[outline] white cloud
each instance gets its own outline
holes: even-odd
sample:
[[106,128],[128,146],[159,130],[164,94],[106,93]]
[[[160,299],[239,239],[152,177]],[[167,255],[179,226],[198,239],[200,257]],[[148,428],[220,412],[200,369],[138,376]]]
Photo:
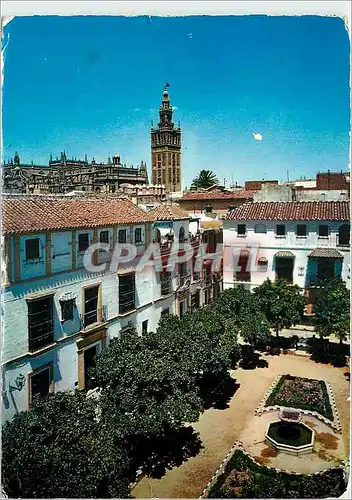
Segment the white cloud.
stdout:
[[260,133],[252,133],[253,138],[257,141],[262,141],[263,137]]
[[139,108],[134,108],[134,111],[137,112],[141,109]]

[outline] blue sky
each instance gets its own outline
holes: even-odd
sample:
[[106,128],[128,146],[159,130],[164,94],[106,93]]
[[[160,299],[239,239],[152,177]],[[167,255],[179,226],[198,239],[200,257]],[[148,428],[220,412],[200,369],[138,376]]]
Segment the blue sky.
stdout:
[[[221,180],[242,182],[247,179],[277,178],[283,180],[301,177],[314,177],[317,171],[349,169],[349,40],[342,19],[312,16],[292,17],[238,16],[165,18],[159,17],[47,17],[15,18],[5,29],[4,41],[6,45],[3,96],[3,139],[5,160],[19,150],[22,162],[47,163],[50,153],[55,156],[65,149],[68,156],[83,158],[85,153],[99,161],[104,161],[115,152],[128,164],[138,164],[142,158],[150,166],[150,121],[156,122],[164,83],[169,82],[175,122],[180,120],[183,131],[183,187],[189,186],[192,179],[202,168],[213,170]],[[252,133],[261,133],[262,141],[254,140]]]

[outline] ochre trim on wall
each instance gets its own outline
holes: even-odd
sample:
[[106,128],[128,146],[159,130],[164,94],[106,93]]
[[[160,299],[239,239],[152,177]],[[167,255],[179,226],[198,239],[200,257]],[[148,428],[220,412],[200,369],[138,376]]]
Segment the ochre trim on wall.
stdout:
[[78,352],[77,350],[78,374],[78,389],[85,389],[84,364],[84,353],[85,349],[96,342],[101,341],[101,349],[104,350],[106,343],[106,339],[107,329],[105,328],[97,332],[82,339],[77,339],[77,346]]

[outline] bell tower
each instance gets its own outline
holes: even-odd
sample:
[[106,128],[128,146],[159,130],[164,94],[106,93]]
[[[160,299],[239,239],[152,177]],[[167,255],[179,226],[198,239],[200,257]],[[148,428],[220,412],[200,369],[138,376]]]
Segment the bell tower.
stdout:
[[181,177],[181,128],[179,123],[177,129],[172,121],[173,115],[173,109],[170,102],[168,91],[169,84],[166,82],[161,105],[159,109],[159,121],[158,125],[155,129],[152,121],[151,134],[152,175],[152,180],[153,184],[164,184],[169,192],[179,192],[182,190]]

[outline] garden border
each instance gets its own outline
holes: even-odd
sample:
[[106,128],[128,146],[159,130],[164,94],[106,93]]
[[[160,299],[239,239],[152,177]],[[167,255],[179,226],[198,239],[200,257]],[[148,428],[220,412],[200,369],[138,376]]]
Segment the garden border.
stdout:
[[[330,405],[334,416],[334,421],[329,420],[328,418],[315,411],[309,410],[304,410],[297,408],[302,414],[307,416],[309,415],[314,417],[321,421],[332,428],[332,429],[342,435],[342,429],[335,401],[330,383],[324,380],[323,381],[326,387]],[[265,406],[265,404],[274,389],[275,389],[283,374],[276,377],[258,406],[255,411],[255,416],[261,416],[265,412],[276,411],[286,407],[277,405],[271,406]]]
[[[279,473],[284,473],[292,475],[305,476],[309,476],[322,475],[328,471],[335,470],[343,470],[344,476],[348,478],[348,472],[349,464],[342,459],[341,464],[342,465],[333,467],[312,473],[303,474],[285,469],[281,469],[273,467],[268,467],[265,465],[258,463],[243,447],[243,441],[237,440],[228,453],[217,470],[213,475],[207,485],[202,492],[202,493],[198,500],[206,499],[209,491],[214,485],[221,474],[223,474],[226,466],[229,461],[232,457],[236,450],[240,450],[257,466],[266,468],[268,470],[274,470]],[[347,482],[346,487],[347,489]]]

